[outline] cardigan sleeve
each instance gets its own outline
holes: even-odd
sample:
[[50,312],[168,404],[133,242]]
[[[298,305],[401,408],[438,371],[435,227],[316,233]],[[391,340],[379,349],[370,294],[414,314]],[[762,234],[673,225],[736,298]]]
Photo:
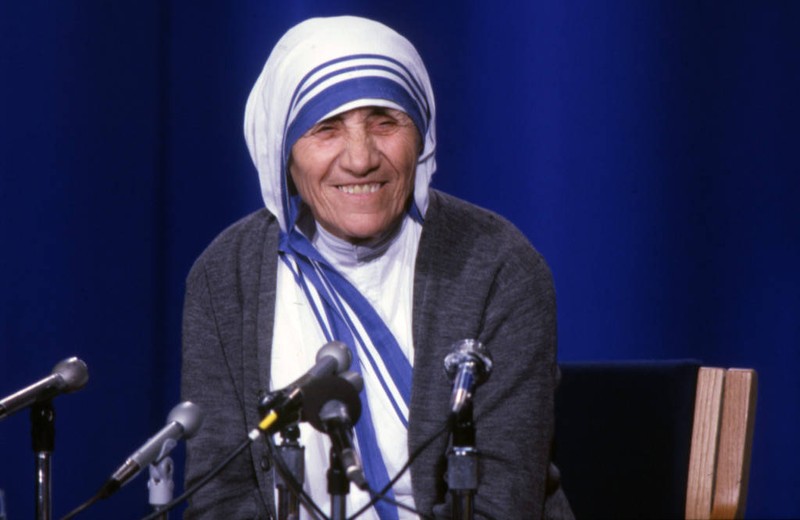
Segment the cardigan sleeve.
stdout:
[[476,499],[476,509],[489,518],[568,518],[572,516],[557,480],[558,475],[550,460],[554,428],[554,397],[557,381],[556,338],[556,305],[554,288],[550,270],[538,252],[516,266],[516,259],[508,260],[498,269],[486,305],[484,322],[478,336],[493,355],[493,373],[476,398],[475,420],[476,426],[476,443],[479,448],[482,474]]
[[[556,358],[556,306],[553,279],[546,262],[517,229],[497,215],[440,194],[431,200],[435,212],[426,222],[428,235],[420,245],[415,302],[420,309],[415,326],[415,380],[418,392],[412,413],[414,444],[420,444],[446,417],[451,383],[443,372],[442,361],[453,342],[463,339],[477,339],[486,346],[494,362],[489,378],[474,391],[474,419],[479,460],[479,481],[474,503],[476,517],[506,519],[573,518],[558,481],[558,473],[549,460],[554,429],[554,397],[558,374]],[[451,517],[451,499],[446,487],[446,441],[432,444],[429,453],[411,468],[419,505],[439,518]]]
[[[244,441],[246,429],[243,395],[234,378],[237,362],[226,349],[221,333],[218,312],[213,303],[206,272],[200,260],[188,276],[184,307],[183,324],[182,399],[194,402],[204,412],[204,421],[197,434],[187,441],[185,485],[187,489],[208,474]],[[191,497],[184,517],[188,519],[206,519],[229,518],[244,519],[269,518],[260,498],[250,449],[245,450],[214,478]]]

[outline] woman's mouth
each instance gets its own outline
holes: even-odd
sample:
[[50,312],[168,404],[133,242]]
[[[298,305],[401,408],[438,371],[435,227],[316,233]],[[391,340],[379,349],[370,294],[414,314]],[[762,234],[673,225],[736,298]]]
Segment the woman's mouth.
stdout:
[[353,195],[368,194],[374,193],[380,189],[382,183],[370,183],[366,184],[358,184],[338,185],[337,189],[345,193]]

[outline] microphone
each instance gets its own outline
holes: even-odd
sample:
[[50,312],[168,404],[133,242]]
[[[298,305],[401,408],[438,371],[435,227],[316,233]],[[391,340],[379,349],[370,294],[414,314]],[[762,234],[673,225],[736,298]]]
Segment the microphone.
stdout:
[[363,387],[363,379],[355,372],[349,372],[342,377],[330,376],[316,380],[307,386],[305,392],[305,400],[302,414],[303,420],[307,421],[316,429],[329,435],[333,448],[338,456],[347,479],[361,489],[368,489],[361,460],[353,441],[352,428],[361,416],[361,404],[358,394]]
[[25,388],[5,398],[0,401],[0,421],[16,412],[33,404],[49,400],[59,394],[73,392],[82,388],[88,380],[88,370],[86,364],[76,357],[71,357],[56,364],[50,375]]
[[303,403],[303,397],[307,386],[320,379],[340,374],[348,370],[352,361],[352,353],[345,343],[338,341],[331,341],[320,348],[316,356],[316,363],[307,372],[283,389],[269,393],[260,399],[258,407],[261,417],[266,416],[259,427],[263,431],[274,431],[299,420],[299,410]]
[[199,407],[190,401],[184,401],[173,408],[167,417],[167,425],[151,438],[127,459],[112,475],[106,482],[98,494],[100,498],[106,498],[135,477],[142,469],[150,464],[158,464],[177,443],[182,438],[190,438],[196,433],[203,421],[203,416]]
[[338,341],[331,341],[322,346],[317,353],[315,365],[299,378],[289,385],[287,388],[298,388],[317,378],[341,373],[349,369],[352,361],[352,353],[345,343]]
[[446,373],[453,381],[453,389],[450,402],[450,413],[455,415],[461,412],[467,403],[471,401],[475,387],[483,382],[488,378],[492,368],[492,361],[488,351],[483,344],[476,340],[466,339],[454,343],[451,347],[451,352],[445,357],[444,364]]

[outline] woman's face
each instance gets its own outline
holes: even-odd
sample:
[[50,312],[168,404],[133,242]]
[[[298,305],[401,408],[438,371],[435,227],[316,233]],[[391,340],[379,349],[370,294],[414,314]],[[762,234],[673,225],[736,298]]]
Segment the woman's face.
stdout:
[[332,234],[353,243],[365,242],[379,237],[397,223],[404,213],[413,192],[416,162],[420,151],[421,139],[411,119],[403,111],[378,107],[366,107],[351,110],[317,123],[292,146],[289,171],[303,201],[310,207],[316,221]]

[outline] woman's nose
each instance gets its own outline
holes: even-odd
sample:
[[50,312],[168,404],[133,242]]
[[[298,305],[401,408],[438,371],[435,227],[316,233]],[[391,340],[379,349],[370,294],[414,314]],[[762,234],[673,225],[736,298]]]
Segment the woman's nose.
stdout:
[[340,161],[340,165],[349,172],[355,175],[366,175],[378,167],[380,162],[380,154],[373,139],[368,132],[362,129],[349,132],[345,144]]

